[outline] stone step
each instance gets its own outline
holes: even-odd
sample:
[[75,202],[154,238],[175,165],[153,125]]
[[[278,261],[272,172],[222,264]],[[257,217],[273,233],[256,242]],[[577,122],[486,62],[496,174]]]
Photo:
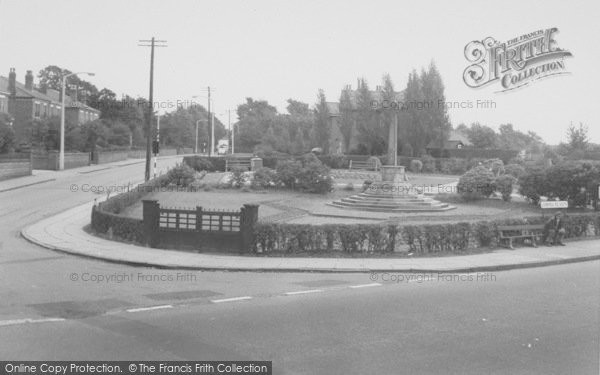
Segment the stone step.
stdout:
[[343,198],[340,202],[350,205],[353,205],[357,207],[366,207],[370,206],[385,207],[391,207],[414,206],[418,207],[425,206],[436,206],[442,203],[435,201],[424,201],[402,202],[391,202],[369,201],[357,201],[345,198]]
[[441,206],[437,207],[399,207],[393,208],[371,207],[358,207],[351,205],[345,205],[340,202],[334,202],[330,203],[327,203],[328,205],[342,209],[358,209],[362,211],[381,212],[397,213],[420,212],[435,212],[446,211],[454,209],[456,207],[445,204]]

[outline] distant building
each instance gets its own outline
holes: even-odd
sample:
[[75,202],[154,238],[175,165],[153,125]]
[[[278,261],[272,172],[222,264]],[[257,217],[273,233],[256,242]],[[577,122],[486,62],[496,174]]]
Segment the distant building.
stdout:
[[[11,67],[8,78],[0,76],[0,112],[3,112],[4,104],[7,108],[4,112],[10,114],[14,119],[13,126],[17,140],[20,142],[29,142],[30,134],[29,124],[36,119],[42,119],[56,116],[60,116],[62,107],[60,94],[57,90],[49,89],[44,93],[38,91],[34,86],[34,77],[31,70],[28,70],[25,76],[25,85],[16,80],[16,73],[14,68]],[[72,99],[68,95],[65,98],[65,121],[79,125],[81,125],[86,122],[98,119],[100,115],[100,111]]]
[[[461,149],[465,147],[469,147],[474,145],[470,141],[465,133],[459,130],[451,130],[448,138],[444,141],[443,146],[443,150]],[[432,151],[436,151],[440,149],[440,139],[436,140],[432,140],[426,147],[428,152]]]
[[[340,102],[327,102],[330,119],[330,127],[331,131],[330,138],[330,144],[329,148],[331,153],[336,154],[344,154],[357,149],[359,145],[357,134],[357,130],[358,124],[354,124],[351,132],[351,136],[347,148],[341,128],[341,121]],[[377,86],[375,90],[371,90],[369,91],[372,101],[377,103],[380,108],[382,106],[383,98],[383,86]],[[358,89],[360,88],[360,81],[359,79],[356,90],[352,89],[351,85],[347,85],[341,92],[347,91],[353,106],[356,106],[358,93]],[[404,91],[400,92],[395,92],[394,104],[390,103],[384,104],[391,106],[395,104],[397,105],[402,103],[404,99]]]

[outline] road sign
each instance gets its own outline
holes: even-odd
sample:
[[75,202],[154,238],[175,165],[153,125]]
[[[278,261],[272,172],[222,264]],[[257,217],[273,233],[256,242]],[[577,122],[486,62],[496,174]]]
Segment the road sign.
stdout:
[[553,209],[560,208],[568,208],[568,202],[566,201],[543,201],[545,202],[541,202],[540,205],[542,209],[551,208],[555,208]]

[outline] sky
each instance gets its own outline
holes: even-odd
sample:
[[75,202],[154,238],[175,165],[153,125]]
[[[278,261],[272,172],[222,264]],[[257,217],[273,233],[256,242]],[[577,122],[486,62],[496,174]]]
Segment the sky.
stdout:
[[[598,99],[600,50],[595,39],[600,33],[600,1],[425,1],[261,1],[174,1],[0,0],[0,75],[7,76],[11,67],[17,68],[17,79],[23,83],[26,70],[37,72],[49,64],[75,71],[94,71],[95,77],[81,77],[101,88],[108,87],[119,95],[148,96],[150,48],[138,47],[138,40],[154,37],[167,41],[168,47],[155,50],[155,101],[166,107],[188,102],[206,103],[206,87],[211,86],[216,115],[227,125],[229,109],[235,122],[235,108],[248,97],[267,100],[284,113],[287,99],[291,98],[312,104],[316,102],[318,89],[324,89],[328,101],[338,101],[341,89],[350,83],[355,89],[357,77],[364,77],[372,88],[380,84],[383,75],[389,72],[397,89],[404,89],[410,72],[435,62],[444,82],[447,102],[493,101],[493,108],[450,108],[449,113],[452,124],[479,122],[497,129],[500,124],[512,123],[517,130],[537,132],[547,143],[555,144],[565,140],[569,123],[588,125],[591,140],[600,144],[600,112],[597,107]],[[473,90],[463,82],[463,72],[469,64],[464,55],[465,45],[491,36],[503,42],[538,29],[559,28],[555,39],[559,47],[570,51],[574,56],[564,61],[569,74],[540,80],[522,89],[501,93],[497,84]]]

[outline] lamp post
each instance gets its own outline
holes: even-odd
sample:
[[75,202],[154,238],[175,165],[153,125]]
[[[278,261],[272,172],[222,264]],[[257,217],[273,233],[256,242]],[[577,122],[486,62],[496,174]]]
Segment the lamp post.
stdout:
[[96,73],[84,72],[73,73],[67,74],[62,76],[61,89],[61,111],[60,134],[60,140],[59,163],[59,170],[64,170],[64,155],[65,133],[65,91],[66,79],[71,76],[79,74],[85,74],[89,76],[94,76]]

